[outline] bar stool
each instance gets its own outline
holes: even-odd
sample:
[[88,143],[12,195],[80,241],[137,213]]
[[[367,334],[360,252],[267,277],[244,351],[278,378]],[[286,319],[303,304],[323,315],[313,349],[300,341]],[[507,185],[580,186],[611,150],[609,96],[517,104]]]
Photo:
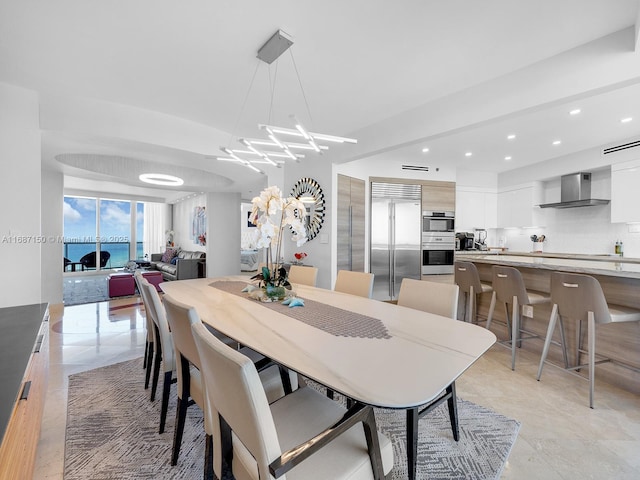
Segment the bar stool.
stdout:
[[[521,273],[516,268],[494,265],[492,268],[492,285],[494,291],[492,297],[486,327],[489,330],[495,307],[496,300],[504,303],[507,325],[510,332],[511,340],[503,343],[511,343],[512,356],[511,367],[513,371],[515,368],[516,346],[520,346],[521,341],[538,337],[538,335],[530,335],[526,337],[521,337],[521,307],[525,305],[536,305],[550,302],[550,296],[545,293],[526,289]],[[509,305],[512,305],[511,324],[509,326]]]
[[[599,281],[589,275],[554,272],[551,276],[551,299],[553,305],[542,355],[537,376],[537,381],[541,378],[542,371],[554,331],[557,319],[560,318],[560,330],[564,361],[566,370],[575,370],[588,366],[589,372],[589,402],[590,408],[594,408],[594,387],[595,373],[594,368],[596,364],[610,361],[610,358],[595,362],[595,329],[596,323],[600,324],[624,322],[640,321],[640,310],[607,303]],[[572,319],[577,321],[576,366],[568,366],[563,317]],[[580,356],[582,344],[582,320],[587,320],[588,325],[587,340],[588,363],[580,365]]]
[[459,286],[460,290],[464,295],[464,315],[463,319],[467,322],[477,323],[477,297],[483,293],[492,292],[493,288],[489,283],[481,282],[477,268],[473,262],[456,261],[454,268],[454,282]]

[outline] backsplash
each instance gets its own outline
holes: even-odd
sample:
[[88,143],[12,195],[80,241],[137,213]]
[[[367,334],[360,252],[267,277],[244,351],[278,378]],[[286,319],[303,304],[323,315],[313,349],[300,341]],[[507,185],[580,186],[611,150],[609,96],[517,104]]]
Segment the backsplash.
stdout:
[[610,223],[610,205],[564,209],[545,209],[542,213],[545,227],[513,229],[496,229],[489,232],[489,246],[500,246],[501,240],[510,251],[518,251],[531,252],[533,247],[530,236],[534,234],[539,235],[544,234],[546,238],[543,247],[544,251],[556,253],[605,254],[613,254],[616,241],[623,241],[623,250],[626,257],[640,258],[640,224],[634,224]]

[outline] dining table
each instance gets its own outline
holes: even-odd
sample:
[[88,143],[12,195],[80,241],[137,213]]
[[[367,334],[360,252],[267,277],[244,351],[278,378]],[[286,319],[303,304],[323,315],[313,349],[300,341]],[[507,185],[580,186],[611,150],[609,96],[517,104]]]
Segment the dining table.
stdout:
[[418,410],[421,406],[431,403],[495,343],[496,337],[492,332],[476,325],[390,303],[320,288],[294,284],[292,291],[305,305],[292,307],[276,302],[259,302],[243,291],[251,281],[244,275],[167,282],[160,284],[163,291],[177,301],[193,306],[204,323],[275,362],[357,402],[376,407],[405,410],[412,423],[407,429],[407,453],[408,479],[414,480],[416,475]]

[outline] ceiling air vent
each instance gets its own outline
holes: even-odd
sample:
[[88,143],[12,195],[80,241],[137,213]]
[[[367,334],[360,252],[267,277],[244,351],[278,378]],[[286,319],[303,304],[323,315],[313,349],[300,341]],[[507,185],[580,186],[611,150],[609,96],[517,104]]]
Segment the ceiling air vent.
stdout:
[[605,155],[621,151],[632,148],[635,148],[640,146],[640,140],[632,142],[631,142],[611,147],[603,149],[603,155]]
[[429,167],[428,166],[410,165],[402,165],[402,169],[404,170],[408,170],[419,171],[427,172],[429,171]]

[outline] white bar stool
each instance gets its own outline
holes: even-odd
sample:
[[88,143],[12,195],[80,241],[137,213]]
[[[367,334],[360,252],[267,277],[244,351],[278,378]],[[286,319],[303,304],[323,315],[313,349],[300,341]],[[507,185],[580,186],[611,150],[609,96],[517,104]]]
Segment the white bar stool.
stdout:
[[[504,302],[507,326],[510,331],[511,336],[511,340],[503,343],[511,343],[512,354],[511,369],[515,370],[516,347],[520,345],[521,341],[538,337],[538,335],[530,335],[526,337],[521,337],[521,307],[527,305],[536,305],[550,302],[550,295],[543,292],[535,291],[526,289],[521,273],[516,268],[494,265],[492,268],[493,277],[492,281],[493,293],[488,316],[486,328],[489,330],[495,307],[496,301]],[[509,305],[512,305],[511,324],[509,326]]]
[[467,322],[477,323],[477,297],[483,293],[492,292],[494,288],[489,283],[481,282],[477,268],[473,262],[456,261],[454,268],[454,282],[459,286],[460,290],[464,295],[465,302],[464,307],[464,315],[463,319]]
[[[640,321],[640,310],[617,305],[608,304],[598,280],[588,275],[554,272],[551,276],[551,299],[553,307],[536,380],[540,380],[545,360],[547,356],[557,319],[560,318],[561,338],[565,368],[569,370],[576,370],[586,366],[589,370],[589,407],[594,409],[594,396],[595,364],[611,361],[609,358],[595,362],[595,324]],[[562,317],[577,320],[576,366],[568,366],[565,338]],[[582,344],[582,331],[581,327],[583,319],[588,321],[588,351],[588,363],[580,365],[580,356]]]

